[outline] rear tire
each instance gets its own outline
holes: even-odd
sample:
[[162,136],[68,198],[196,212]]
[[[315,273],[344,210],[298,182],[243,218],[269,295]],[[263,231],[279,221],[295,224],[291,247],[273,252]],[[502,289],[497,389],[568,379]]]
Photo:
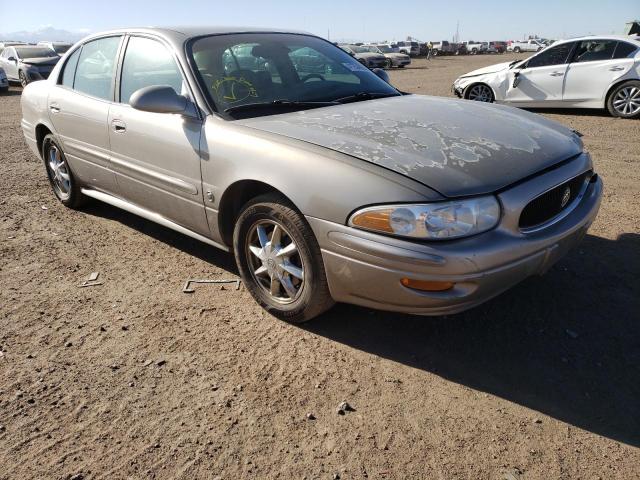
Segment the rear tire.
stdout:
[[307,221],[285,198],[277,194],[266,194],[249,201],[244,207],[236,222],[233,238],[233,248],[240,275],[247,289],[260,306],[279,319],[292,323],[301,323],[310,320],[326,311],[334,305],[329,289],[319,245]]
[[52,134],[47,134],[44,139],[42,146],[42,158],[44,162],[48,178],[55,195],[62,204],[69,208],[76,209],[80,208],[86,202],[86,198],[82,193],[79,184],[76,180],[67,162],[63,151],[55,138]]
[[393,67],[393,61],[391,59],[387,59],[386,61],[385,59],[385,68],[390,69]]
[[640,81],[636,80],[632,80],[620,84],[613,88],[607,98],[607,109],[612,116],[622,118],[631,119],[640,118]]

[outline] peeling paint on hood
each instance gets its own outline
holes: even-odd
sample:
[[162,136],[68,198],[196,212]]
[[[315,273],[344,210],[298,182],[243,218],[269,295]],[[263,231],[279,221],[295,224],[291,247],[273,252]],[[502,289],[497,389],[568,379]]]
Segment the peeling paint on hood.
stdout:
[[236,123],[259,130],[289,137],[341,152],[395,171],[413,179],[449,197],[490,193],[582,152],[582,142],[569,129],[535,114],[509,107],[435,97],[408,95],[256,118],[240,120]]

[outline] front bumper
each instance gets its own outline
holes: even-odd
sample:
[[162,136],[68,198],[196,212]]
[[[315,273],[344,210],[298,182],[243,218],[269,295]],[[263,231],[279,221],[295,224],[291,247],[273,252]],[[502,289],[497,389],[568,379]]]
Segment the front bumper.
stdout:
[[[521,210],[528,202],[544,191],[590,169],[591,163],[587,155],[581,155],[578,159],[503,192],[498,195],[503,208],[503,217],[498,227],[488,232],[464,239],[441,242],[416,243],[370,233],[311,217],[307,217],[320,243],[331,294],[335,300],[378,309],[414,314],[435,315],[451,314],[469,309],[494,297],[530,276],[543,273],[582,239],[598,212],[602,194],[602,181],[595,175],[569,215],[545,228],[526,234],[519,230],[517,224]],[[425,292],[404,287],[400,282],[402,278],[456,283],[452,289],[444,292]]]

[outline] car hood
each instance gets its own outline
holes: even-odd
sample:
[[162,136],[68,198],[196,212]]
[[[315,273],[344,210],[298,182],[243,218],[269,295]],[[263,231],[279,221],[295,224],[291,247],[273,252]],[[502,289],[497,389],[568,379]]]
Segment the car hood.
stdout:
[[58,61],[60,57],[42,57],[38,58],[30,58],[21,60],[21,63],[28,65],[45,66],[51,66],[55,65]]
[[449,197],[483,194],[493,192],[582,152],[582,142],[571,130],[541,116],[510,107],[460,100],[414,95],[406,95],[263,117],[240,120],[234,122],[248,127],[296,139],[337,151],[403,174]]
[[509,68],[509,65],[513,62],[505,62],[493,65],[479,69],[473,71],[465,74],[460,77],[461,78],[476,76],[486,74],[496,73],[505,70]]
[[409,56],[403,53],[391,52],[389,53],[385,53],[384,56],[392,58],[397,58],[404,59],[409,57]]

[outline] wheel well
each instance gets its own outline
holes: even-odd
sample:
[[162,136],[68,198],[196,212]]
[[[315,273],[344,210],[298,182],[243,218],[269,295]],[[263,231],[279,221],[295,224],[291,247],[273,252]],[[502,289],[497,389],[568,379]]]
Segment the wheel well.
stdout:
[[634,79],[630,79],[629,78],[618,81],[612,85],[611,86],[608,90],[605,97],[604,102],[604,107],[606,110],[608,103],[608,101],[614,89],[620,85]]
[[35,129],[38,150],[42,156],[42,151],[43,141],[46,135],[50,134],[52,132],[45,126],[46,125],[40,124],[36,126],[36,131]]
[[233,239],[233,233],[236,219],[239,215],[242,208],[247,202],[254,198],[267,193],[277,193],[287,198],[282,192],[270,185],[256,180],[243,180],[235,183],[228,187],[223,194],[219,206],[218,221],[219,231],[223,241],[227,245],[232,247]]

